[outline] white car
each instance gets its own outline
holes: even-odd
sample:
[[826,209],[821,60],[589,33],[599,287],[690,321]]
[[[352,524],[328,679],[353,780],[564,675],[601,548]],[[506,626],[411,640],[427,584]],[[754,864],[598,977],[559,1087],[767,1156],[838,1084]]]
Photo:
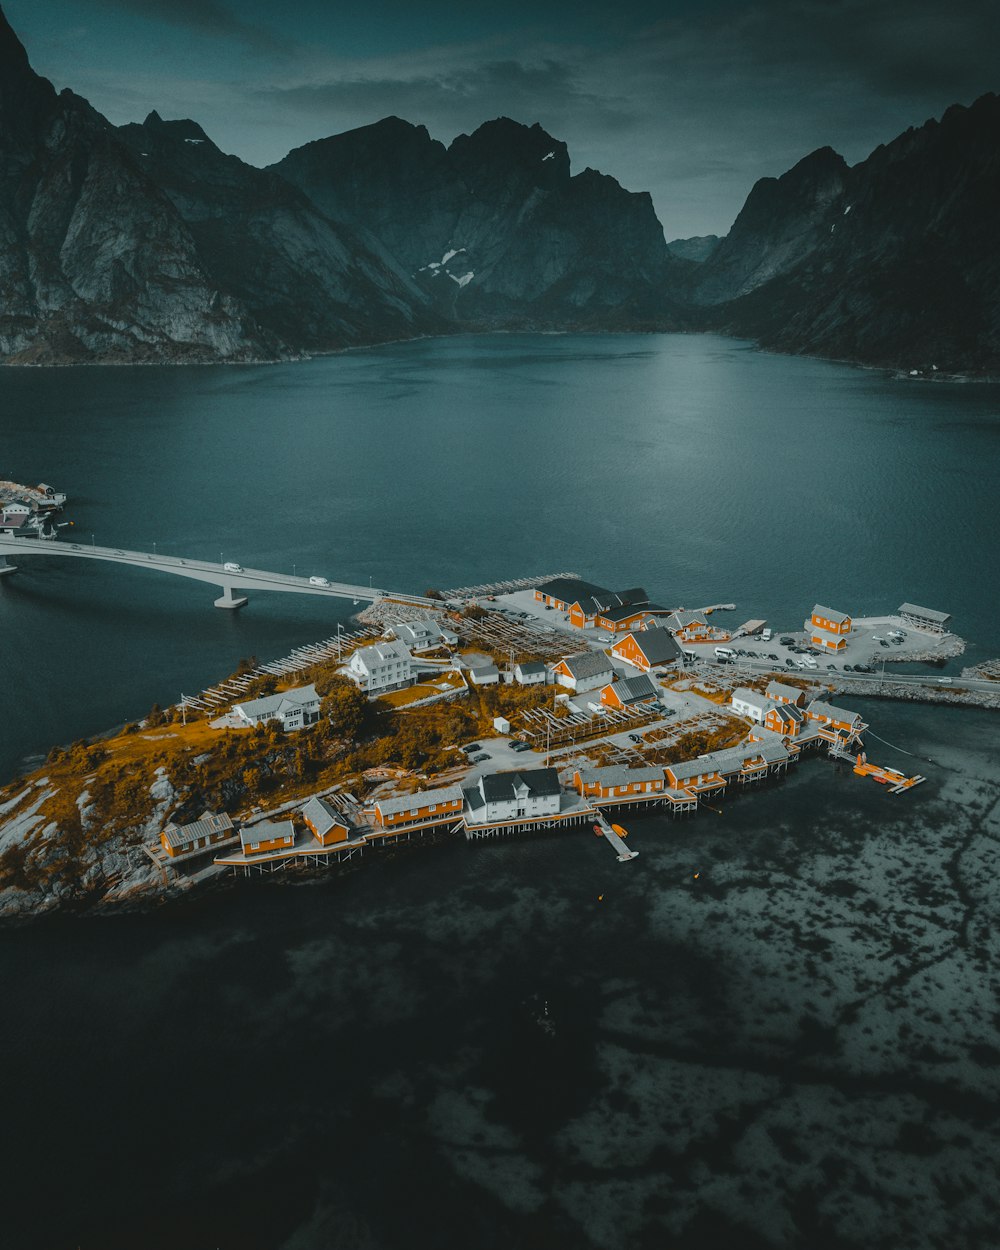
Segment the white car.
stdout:
[[323,587],[329,587],[330,583],[327,578],[320,576],[311,576],[309,579],[309,584],[314,586]]
[[235,573],[242,573],[244,570],[240,564],[233,562],[225,562],[223,566],[225,571]]

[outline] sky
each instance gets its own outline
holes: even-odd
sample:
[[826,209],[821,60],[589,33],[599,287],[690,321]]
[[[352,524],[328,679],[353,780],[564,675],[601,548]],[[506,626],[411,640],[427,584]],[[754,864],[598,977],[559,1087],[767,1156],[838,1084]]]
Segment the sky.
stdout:
[[592,165],[634,191],[649,191],[667,238],[727,232],[755,180],[779,175],[812,150],[829,144],[853,163],[909,127],[1000,87],[1000,4],[993,0],[767,0],[756,4],[726,0],[517,0],[488,4],[450,0],[280,0],[0,0],[38,72],[80,93],[115,124],[140,120],[154,107],[164,118],[193,117],[223,149],[259,166],[276,161],[294,146],[395,115],[421,125],[445,143],[499,115],[539,124],[568,145],[574,173]]

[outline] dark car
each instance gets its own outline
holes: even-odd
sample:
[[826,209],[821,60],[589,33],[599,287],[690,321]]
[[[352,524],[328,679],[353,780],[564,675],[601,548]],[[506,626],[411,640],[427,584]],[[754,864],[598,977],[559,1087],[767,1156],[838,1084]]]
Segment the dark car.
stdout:
[[794,667],[794,662],[791,658],[786,658],[785,665],[789,667]]
[[469,753],[477,752],[481,750],[481,744],[477,743],[472,743],[461,748],[464,752]]
[[632,733],[628,735],[630,740],[634,743],[640,743],[642,740],[641,736],[637,734]]
[[768,658],[772,661],[778,661],[779,657],[775,654],[771,653],[773,654],[769,654]]
[[782,637],[780,640],[781,645],[785,646],[789,646],[793,645],[795,640],[790,637]]
[[486,753],[481,752],[481,753],[471,756],[470,762],[475,763],[481,763],[489,760],[490,756]]
[[891,646],[886,640],[880,640],[880,646],[887,649]]

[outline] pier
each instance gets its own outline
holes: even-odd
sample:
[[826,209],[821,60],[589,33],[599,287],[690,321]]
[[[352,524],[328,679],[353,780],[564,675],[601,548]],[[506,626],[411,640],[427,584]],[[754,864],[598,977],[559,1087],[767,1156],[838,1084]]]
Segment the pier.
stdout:
[[92,560],[152,570],[215,585],[222,592],[214,602],[216,607],[233,610],[244,606],[248,599],[236,591],[251,589],[308,595],[373,603],[387,598],[418,607],[441,607],[439,601],[416,595],[359,585],[324,580],[322,585],[308,578],[236,566],[234,562],[215,562],[84,544],[41,540],[0,535],[0,576],[15,572],[18,566],[8,558],[27,559],[38,556]]
[[621,827],[610,824],[599,810],[595,810],[595,831],[599,831],[617,853],[618,862],[626,862],[638,857],[638,852],[629,849],[617,830]]

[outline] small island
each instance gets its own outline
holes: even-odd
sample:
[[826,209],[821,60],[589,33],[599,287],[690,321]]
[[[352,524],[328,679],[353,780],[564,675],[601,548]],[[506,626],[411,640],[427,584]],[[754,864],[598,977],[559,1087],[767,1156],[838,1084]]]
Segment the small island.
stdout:
[[52,749],[43,767],[0,790],[0,915],[24,918],[62,907],[81,910],[147,906],[226,877],[331,870],[402,843],[589,828],[608,837],[621,860],[626,830],[605,820],[606,814],[692,816],[700,809],[780,778],[809,755],[825,757],[902,795],[925,779],[867,759],[864,719],[843,700],[851,694],[1000,707],[995,665],[946,676],[886,676],[885,663],[904,660],[940,663],[965,649],[946,614],[907,603],[883,617],[861,619],[817,604],[798,628],[774,632],[763,619],[728,625],[734,604],[692,610],[653,603],[642,588],[612,591],[568,573],[444,591],[429,590],[419,611],[411,599],[378,598],[356,618],[356,628],[262,665],[250,657],[212,688],[94,739]]

